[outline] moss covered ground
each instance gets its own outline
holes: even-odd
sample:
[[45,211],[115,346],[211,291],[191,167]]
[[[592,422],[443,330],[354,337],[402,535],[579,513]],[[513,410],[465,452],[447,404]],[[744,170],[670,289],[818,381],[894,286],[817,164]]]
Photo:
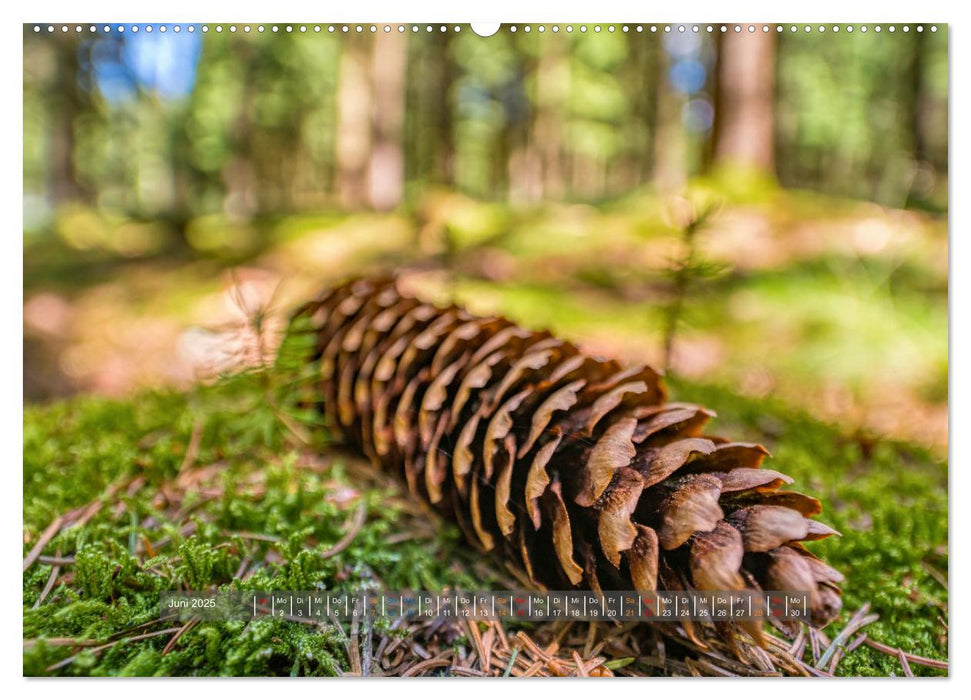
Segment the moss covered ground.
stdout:
[[[209,386],[194,385],[201,366],[176,350],[250,320],[239,299],[253,293],[266,307],[297,304],[325,284],[359,271],[397,269],[427,298],[457,301],[479,313],[502,313],[529,328],[546,328],[595,352],[659,366],[672,294],[671,273],[684,252],[671,203],[646,190],[614,202],[520,207],[431,192],[406,212],[290,216],[267,222],[264,245],[249,254],[133,258],[44,237],[25,244],[25,398],[31,402],[68,392],[125,394],[124,400],[83,396],[28,406],[24,415],[24,673],[32,675],[332,675],[360,671],[354,629],[270,620],[249,624],[205,622],[173,630],[157,618],[158,591],[182,588],[310,588],[490,586],[506,573],[465,545],[457,530],[406,498],[393,480],[375,473],[333,444],[313,417],[296,411],[279,372],[240,375]],[[775,457],[769,464],[797,478],[795,487],[824,501],[823,519],[844,535],[812,546],[846,574],[844,615],[827,632],[832,639],[864,603],[880,618],[863,630],[870,641],[932,659],[947,659],[947,552],[948,248],[946,217],[772,187],[741,191],[726,183],[694,182],[689,190],[702,199],[713,193],[722,206],[698,240],[700,256],[721,272],[694,281],[680,319],[672,364],[671,398],[701,403],[719,412],[711,432],[766,445]],[[905,674],[900,659],[861,643],[835,666],[841,675]],[[657,670],[625,657],[611,666],[620,672],[649,673]],[[915,674],[942,674],[942,670],[911,663]],[[178,392],[144,388],[177,385]]]
[[[23,573],[23,670],[26,675],[338,675],[360,665],[347,628],[337,624],[312,626],[277,619],[252,622],[203,622],[185,628],[158,620],[158,592],[177,589],[347,589],[378,585],[390,588],[489,587],[501,570],[465,545],[456,529],[431,517],[404,498],[394,481],[359,471],[356,460],[330,444],[314,419],[285,402],[271,374],[246,374],[188,392],[149,392],[124,400],[80,397],[26,408],[24,416],[24,473],[23,552],[32,563]],[[828,506],[822,518],[845,534],[813,547],[846,574],[845,611],[836,630],[865,602],[881,619],[865,629],[870,639],[926,658],[947,659],[947,466],[924,448],[897,442],[861,439],[773,400],[744,398],[726,389],[672,379],[672,396],[717,409],[713,432],[764,443],[774,454],[773,462]],[[902,675],[900,660],[863,644],[845,656],[836,670],[841,675]],[[32,557],[46,530],[57,533]],[[912,664],[917,675],[943,672]]]

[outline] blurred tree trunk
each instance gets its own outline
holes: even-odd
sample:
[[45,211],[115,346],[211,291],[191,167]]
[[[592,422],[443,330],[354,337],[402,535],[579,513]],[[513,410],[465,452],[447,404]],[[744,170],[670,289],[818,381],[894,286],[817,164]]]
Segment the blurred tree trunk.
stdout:
[[653,149],[656,133],[658,91],[655,86],[660,74],[658,68],[660,42],[651,39],[640,33],[628,37],[629,47],[627,70],[629,84],[638,86],[632,97],[630,126],[630,148],[626,151],[632,160],[630,164],[630,187],[637,187],[651,178],[654,155]]
[[718,43],[718,57],[715,99],[715,118],[713,138],[713,159],[715,163],[726,163],[771,172],[774,167],[774,96],[776,31],[728,33],[720,35]]
[[242,90],[238,111],[231,126],[230,135],[232,154],[223,168],[223,178],[225,185],[224,209],[231,216],[244,219],[263,209],[269,184],[257,173],[253,116],[255,112],[256,90],[256,64],[260,57],[249,41],[237,41],[231,57],[243,71]]
[[170,206],[165,217],[174,232],[177,242],[183,245],[188,245],[187,234],[188,225],[191,220],[193,211],[192,194],[200,189],[202,180],[201,173],[192,166],[191,141],[186,127],[188,120],[188,108],[182,111],[179,119],[173,121],[169,126],[166,142],[168,148],[172,186],[172,197]]
[[368,176],[369,180],[369,197],[372,207],[380,211],[387,211],[398,205],[402,200],[404,184],[404,161],[402,141],[402,129],[405,107],[405,70],[407,54],[407,36],[394,34],[378,34],[374,39],[372,59],[373,87],[373,139]]
[[493,196],[503,200],[509,197],[522,199],[524,191],[523,183],[526,176],[525,149],[529,140],[533,105],[527,90],[527,81],[535,66],[535,60],[520,49],[515,40],[511,45],[510,60],[512,64],[509,75],[503,83],[495,87],[493,96],[499,103],[503,117],[497,140],[493,152],[493,162],[491,170],[491,189]]
[[541,159],[537,139],[537,125],[540,111],[537,98],[537,83],[541,60],[530,54],[522,58],[522,79],[516,83],[516,90],[512,99],[515,106],[516,120],[513,126],[513,147],[508,165],[509,169],[509,197],[514,200],[535,202],[543,199],[543,177]]
[[513,144],[513,136],[508,113],[506,113],[500,130],[491,150],[488,190],[492,197],[498,199],[505,199],[509,192],[509,165]]
[[372,114],[372,88],[364,37],[346,36],[344,40],[340,64],[338,91],[337,154],[338,193],[341,206],[350,209],[359,208],[368,202],[368,168],[371,150]]
[[436,93],[434,130],[430,135],[433,140],[435,170],[441,183],[447,185],[454,184],[455,133],[454,128],[454,114],[455,106],[452,93],[455,80],[455,61],[452,55],[453,32],[438,33],[434,61],[437,65],[439,77]]
[[[915,105],[910,126],[915,139],[915,151],[917,159],[930,165],[938,176],[947,177],[948,171],[948,76],[939,72],[946,61],[948,40],[946,32],[936,35],[925,32],[911,32],[912,39],[915,43],[913,72]],[[936,84],[935,75],[941,76],[943,84]]]
[[911,32],[912,47],[911,60],[908,66],[910,93],[909,98],[906,103],[910,110],[909,120],[911,127],[909,132],[914,140],[913,145],[914,159],[919,162],[930,160],[928,154],[926,116],[929,111],[929,102],[924,85],[924,73],[927,56],[925,32]]
[[53,204],[89,198],[79,179],[76,157],[76,120],[88,105],[88,101],[79,84],[80,73],[79,44],[74,35],[54,36],[56,69],[55,80],[56,88],[49,91],[51,119],[52,123],[48,146],[48,191]]
[[687,176],[686,166],[687,160],[686,138],[681,120],[681,111],[684,100],[671,86],[668,76],[671,63],[667,52],[662,52],[656,63],[656,118],[654,136],[654,179],[657,189],[662,192],[670,192],[680,189],[685,183]]
[[451,54],[453,32],[437,33],[427,36],[420,35],[408,41],[407,59],[407,107],[404,119],[405,175],[408,182],[436,184],[450,186],[454,180],[454,149],[455,143],[452,89],[454,81],[454,60]]
[[498,199],[505,199],[509,197],[515,183],[515,177],[512,166],[517,165],[517,160],[514,155],[525,139],[523,135],[528,128],[527,117],[528,106],[523,87],[523,73],[526,69],[525,60],[522,56],[516,56],[518,63],[515,74],[509,78],[508,82],[500,87],[496,96],[499,102],[503,116],[502,123],[491,153],[492,159],[490,170],[490,191],[492,196]]
[[544,43],[544,49],[539,56],[536,77],[536,105],[532,139],[539,158],[542,177],[539,196],[561,199],[565,196],[563,141],[565,136],[564,116],[566,111],[569,86],[569,59],[563,55],[564,42],[557,37],[553,37]]

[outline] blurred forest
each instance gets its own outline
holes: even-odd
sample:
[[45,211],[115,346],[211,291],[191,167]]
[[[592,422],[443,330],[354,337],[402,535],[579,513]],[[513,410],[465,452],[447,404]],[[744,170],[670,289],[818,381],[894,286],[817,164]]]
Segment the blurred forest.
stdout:
[[618,196],[650,182],[672,187],[720,162],[743,163],[775,173],[783,186],[815,189],[896,206],[941,207],[945,202],[947,163],[947,32],[898,34],[704,33],[502,31],[486,39],[467,31],[328,33],[158,32],[37,35],[25,28],[25,196],[28,230],[44,227],[59,206],[72,202],[165,224],[167,235],[186,236],[192,218],[221,212],[235,219],[330,207],[390,209],[434,183],[477,197],[514,201],[553,199],[595,201]]
[[[774,393],[875,430],[946,444],[947,368],[948,28],[871,26],[869,33],[784,27],[763,32],[650,31],[650,26],[505,26],[493,37],[479,38],[467,27],[335,27],[267,26],[264,32],[168,25],[111,30],[24,28],[24,174],[25,400],[37,400],[81,390],[118,394],[146,384],[185,384],[198,377],[197,360],[214,342],[216,324],[238,322],[233,310],[291,301],[332,279],[375,267],[412,267],[453,298],[590,341],[594,346],[664,364],[662,337],[680,269],[696,273],[695,295],[673,321],[683,331],[669,369],[755,394]],[[714,213],[696,240],[683,232],[709,206]]]

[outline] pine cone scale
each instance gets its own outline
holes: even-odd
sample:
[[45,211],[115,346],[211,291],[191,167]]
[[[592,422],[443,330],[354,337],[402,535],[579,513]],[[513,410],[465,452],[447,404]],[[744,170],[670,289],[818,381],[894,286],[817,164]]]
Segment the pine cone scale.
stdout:
[[336,435],[357,446],[377,464],[400,475],[413,493],[455,517],[469,537],[486,551],[498,550],[540,587],[584,587],[597,591],[604,585],[640,591],[689,586],[703,591],[786,588],[809,591],[814,624],[825,624],[839,611],[841,576],[798,543],[839,534],[813,518],[822,511],[819,500],[780,488],[793,482],[784,473],[761,467],[768,452],[761,446],[702,435],[714,412],[689,404],[668,402],[658,373],[648,367],[622,368],[616,361],[591,357],[547,332],[530,332],[498,317],[477,318],[457,307],[441,309],[399,293],[394,280],[364,280],[337,287],[300,310],[295,318],[317,333],[311,361],[318,372],[319,404]]

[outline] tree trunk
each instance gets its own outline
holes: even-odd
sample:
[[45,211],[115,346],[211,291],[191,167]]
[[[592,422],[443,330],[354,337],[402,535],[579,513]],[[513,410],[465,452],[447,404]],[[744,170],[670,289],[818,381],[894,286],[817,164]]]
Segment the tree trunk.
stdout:
[[438,35],[436,60],[440,74],[440,82],[436,95],[436,103],[439,107],[435,116],[435,131],[433,135],[435,147],[434,163],[438,181],[444,185],[450,186],[454,183],[455,171],[455,126],[454,122],[455,104],[452,93],[455,80],[455,60],[452,54],[453,32],[446,32]]
[[771,172],[774,167],[774,83],[776,31],[760,32],[728,33],[720,36],[719,44],[716,91],[713,159],[716,164],[730,164]]
[[425,36],[419,35],[408,41],[407,86],[407,108],[404,120],[405,146],[405,171],[407,182],[451,186],[454,180],[454,142],[452,86],[454,81],[454,63],[451,57],[452,31]]
[[368,183],[367,178],[371,146],[372,104],[371,78],[363,43],[359,37],[347,37],[344,41],[340,64],[340,73],[338,90],[337,156],[338,176],[338,192],[341,205],[349,209],[359,208],[367,202]]
[[539,110],[536,97],[539,60],[531,56],[525,56],[521,61],[521,79],[516,82],[513,99],[516,106],[516,120],[513,126],[513,146],[508,163],[509,173],[509,197],[511,201],[537,202],[543,198],[543,181],[541,160],[536,137]]
[[243,72],[243,90],[236,115],[231,127],[232,154],[225,164],[222,174],[225,188],[224,208],[230,216],[239,219],[247,219],[266,208],[267,191],[271,188],[258,171],[255,148],[255,131],[253,122],[256,100],[256,62],[259,58],[251,42],[241,41],[236,44],[236,51],[229,54]]
[[545,37],[537,64],[535,82],[534,116],[531,127],[531,143],[536,155],[541,178],[537,185],[537,199],[543,198],[562,199],[565,193],[563,141],[564,137],[564,117],[568,107],[567,103],[569,80],[562,75],[569,71],[569,59],[563,52],[564,42],[558,37]]
[[82,186],[79,182],[75,152],[75,121],[84,108],[85,99],[79,85],[79,45],[74,36],[55,37],[56,83],[50,93],[52,122],[48,145],[48,190],[51,203],[55,205],[83,198]]
[[637,86],[632,99],[630,120],[626,127],[629,131],[629,147],[625,150],[630,180],[626,188],[636,188],[651,178],[654,155],[653,150],[657,117],[657,91],[654,87],[659,75],[657,66],[660,43],[655,38],[636,33],[628,38],[629,52],[626,67],[626,80],[632,85]]
[[670,57],[662,51],[657,64],[657,98],[654,146],[654,179],[656,188],[663,193],[670,193],[683,187],[687,177],[687,156],[686,139],[681,119],[681,111],[684,100],[673,88],[669,81]]
[[405,74],[407,41],[406,36],[394,34],[379,34],[375,37],[372,58],[373,92],[373,144],[368,175],[370,204],[378,211],[387,211],[397,206],[402,201],[404,182],[404,163],[402,141],[402,130],[405,108]]
[[919,162],[929,161],[928,154],[926,120],[928,109],[928,101],[924,85],[924,77],[927,41],[924,33],[913,32],[911,40],[913,46],[908,67],[910,92],[907,104],[910,110],[909,119],[913,141],[912,147],[915,160]]

